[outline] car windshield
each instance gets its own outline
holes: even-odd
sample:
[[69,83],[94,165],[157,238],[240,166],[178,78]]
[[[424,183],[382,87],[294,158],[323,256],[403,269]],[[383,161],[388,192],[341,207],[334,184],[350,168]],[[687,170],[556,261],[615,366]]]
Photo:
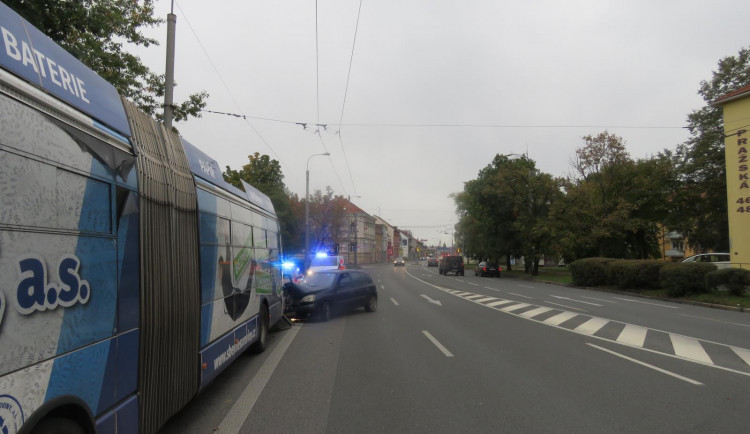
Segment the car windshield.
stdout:
[[335,279],[336,275],[335,273],[325,272],[317,272],[309,275],[304,278],[304,283],[310,286],[321,287],[326,287],[332,285]]

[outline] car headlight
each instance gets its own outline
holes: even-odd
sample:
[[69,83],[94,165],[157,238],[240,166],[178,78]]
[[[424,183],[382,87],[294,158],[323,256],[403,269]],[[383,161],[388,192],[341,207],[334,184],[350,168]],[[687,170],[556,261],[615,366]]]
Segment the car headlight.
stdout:
[[317,297],[313,294],[306,296],[301,299],[301,302],[307,302],[307,303],[316,301],[315,300],[316,298]]

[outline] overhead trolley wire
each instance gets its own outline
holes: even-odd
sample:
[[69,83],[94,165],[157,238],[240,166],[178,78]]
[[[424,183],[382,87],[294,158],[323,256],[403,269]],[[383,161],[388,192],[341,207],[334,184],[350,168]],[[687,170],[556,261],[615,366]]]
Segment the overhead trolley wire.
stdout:
[[338,136],[342,151],[355,195],[357,192],[356,185],[355,185],[352,174],[351,169],[345,149],[342,136],[341,125],[343,121],[346,100],[348,93],[348,88],[350,80],[354,53],[355,49],[359,23],[361,12],[362,0],[360,0],[354,34],[349,66],[347,76],[344,95],[339,123],[339,129],[337,134]]
[[[187,16],[181,8],[179,3],[175,2],[191,32],[194,36],[204,54],[208,60],[212,68],[219,78],[220,81],[237,108],[241,108],[234,96],[233,92],[232,92],[215,65],[200,39],[193,28]],[[231,115],[242,118],[250,127],[256,135],[266,146],[278,160],[284,165],[286,165],[276,151],[244,115],[237,115],[231,114]]]

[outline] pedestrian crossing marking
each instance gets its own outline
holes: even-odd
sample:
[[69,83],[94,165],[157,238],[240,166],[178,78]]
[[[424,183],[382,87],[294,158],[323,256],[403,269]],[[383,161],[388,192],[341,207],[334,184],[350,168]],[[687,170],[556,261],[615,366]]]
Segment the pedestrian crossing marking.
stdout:
[[675,355],[689,359],[701,361],[705,363],[713,364],[713,362],[709,356],[705,351],[698,340],[684,336],[675,334],[670,334],[670,338],[672,342],[675,353]]
[[578,315],[577,313],[566,311],[564,311],[559,314],[545,320],[544,323],[555,325],[559,325],[568,320]]
[[497,300],[497,298],[495,297],[485,297],[487,298],[483,298],[476,300],[475,301],[475,302],[480,303],[484,303],[491,300]]
[[514,305],[501,308],[499,309],[507,312],[516,310],[524,308],[530,306],[529,304],[523,303],[519,303]]
[[749,365],[750,365],[750,350],[734,347],[730,347],[734,353],[738,355],[744,361]]
[[544,307],[539,307],[535,309],[533,309],[519,314],[522,316],[530,318],[547,312],[553,310],[552,308]]
[[[545,307],[463,291],[437,287],[446,292],[477,303],[521,317],[581,334],[608,341],[632,346],[656,353],[699,363],[746,376],[750,376],[750,350],[729,345],[694,338],[631,324],[623,323],[603,318],[591,316],[558,308]],[[745,364],[744,368],[736,369],[737,360],[729,361],[724,354],[715,352],[710,346],[704,347],[705,342],[731,349]],[[659,349],[650,347],[653,343],[649,344],[646,337],[653,333],[657,335],[665,334],[671,344],[671,351],[664,348]],[[595,334],[611,323],[623,326],[616,339]],[[563,323],[580,316],[583,323],[574,321],[567,325]],[[713,359],[707,350],[713,351]],[[616,333],[617,327],[610,330]],[[571,309],[575,308],[564,306]]]
[[647,328],[635,325],[630,324],[626,324],[624,328],[621,332],[617,339],[618,342],[624,343],[630,345],[641,347],[643,346],[648,330]]
[[585,334],[592,335],[606,325],[610,321],[606,319],[596,317],[592,317],[592,318],[575,328],[575,331]]
[[487,303],[486,306],[493,307],[495,307],[501,305],[512,303],[516,303],[517,302],[506,300],[501,300],[490,303]]

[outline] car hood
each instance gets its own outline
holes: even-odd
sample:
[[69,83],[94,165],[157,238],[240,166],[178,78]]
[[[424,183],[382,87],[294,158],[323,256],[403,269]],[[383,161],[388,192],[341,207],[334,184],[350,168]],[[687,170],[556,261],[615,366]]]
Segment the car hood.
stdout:
[[329,289],[328,287],[311,286],[303,283],[291,283],[284,286],[294,298],[301,297],[312,294],[316,294],[322,291]]

